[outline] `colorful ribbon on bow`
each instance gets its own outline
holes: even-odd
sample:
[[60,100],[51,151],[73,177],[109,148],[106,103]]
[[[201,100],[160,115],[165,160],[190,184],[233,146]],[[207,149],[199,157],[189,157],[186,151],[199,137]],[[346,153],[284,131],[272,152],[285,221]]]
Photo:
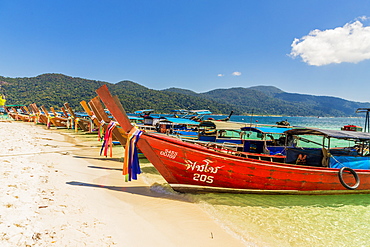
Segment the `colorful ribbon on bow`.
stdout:
[[105,122],[106,121],[102,120],[101,119],[98,131],[98,140],[101,141],[103,140],[103,127],[105,123]]
[[131,181],[131,179],[137,180],[137,175],[141,173],[136,145],[139,139],[143,132],[135,128],[130,129],[132,130],[128,133],[128,138],[126,143],[124,160],[123,169],[123,174],[125,177],[125,181]]
[[115,129],[116,123],[117,122],[111,121],[108,125],[108,126],[104,135],[104,140],[101,148],[100,155],[101,155],[104,149],[104,156],[108,157],[108,148],[110,152],[110,157],[112,157],[112,145],[113,147],[112,138],[112,134],[114,127]]
[[53,119],[55,118],[51,116],[47,116],[47,128],[50,129],[51,125],[51,119]]
[[81,119],[77,118],[74,120],[75,124],[74,127],[75,125],[75,132],[78,132],[78,125],[80,120]]

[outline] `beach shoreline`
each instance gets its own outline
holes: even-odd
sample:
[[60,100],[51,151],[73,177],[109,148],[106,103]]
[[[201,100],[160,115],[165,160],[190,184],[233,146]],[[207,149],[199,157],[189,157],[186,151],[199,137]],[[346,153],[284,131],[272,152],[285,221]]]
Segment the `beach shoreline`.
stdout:
[[4,183],[0,186],[3,197],[0,214],[0,239],[3,246],[172,246],[245,246],[242,240],[223,227],[197,204],[190,201],[185,195],[176,193],[164,193],[154,190],[146,183],[145,174],[139,175],[139,180],[126,183],[121,173],[122,163],[118,162],[121,150],[117,147],[118,154],[112,159],[99,156],[99,147],[97,142],[84,142],[77,134],[70,130],[49,130],[44,126],[12,121],[0,121],[1,134],[7,138],[2,140],[1,170]]

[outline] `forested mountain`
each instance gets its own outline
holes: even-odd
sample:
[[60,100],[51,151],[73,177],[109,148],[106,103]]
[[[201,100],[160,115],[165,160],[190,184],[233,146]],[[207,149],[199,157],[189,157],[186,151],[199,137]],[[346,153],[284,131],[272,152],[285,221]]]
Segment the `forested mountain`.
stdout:
[[195,92],[187,89],[183,89],[171,87],[171,88],[163,90],[164,91],[166,91],[178,93],[188,95],[194,96],[198,96],[198,93]]
[[[205,98],[212,99],[219,102],[226,102],[231,103],[236,106],[243,106],[243,111],[247,113],[252,113],[262,115],[280,115],[303,116],[356,116],[355,112],[357,108],[370,108],[370,103],[354,102],[335,97],[309,95],[285,92],[273,86],[254,86],[256,87],[244,88],[216,89],[205,93],[196,94],[195,91],[193,95],[198,95]],[[169,91],[182,92],[182,89],[170,88]],[[183,94],[190,94],[186,89]]]
[[106,83],[97,81],[71,77],[60,74],[44,74],[36,77],[26,78],[10,78],[0,77],[1,92],[5,95],[7,100],[6,104],[21,104],[28,105],[35,102],[38,105],[44,105],[48,107],[53,106],[59,108],[66,102],[70,102],[72,106],[79,105],[80,100],[88,100],[96,96],[95,89]]
[[60,109],[65,102],[69,102],[71,106],[77,110],[81,110],[80,101],[84,100],[88,101],[92,98],[97,96],[95,90],[104,84],[107,84],[113,95],[118,95],[123,105],[128,112],[132,112],[140,109],[151,108],[160,113],[167,113],[174,109],[208,109],[216,113],[223,113],[228,114],[233,108],[233,106],[216,102],[205,98],[164,91],[149,89],[136,83],[129,81],[122,81],[115,84],[104,82],[66,76],[61,74],[44,74],[36,77],[24,78],[14,78],[0,77],[0,93],[4,94],[7,100],[6,104],[20,104],[27,105],[34,103],[48,107],[52,106],[56,109]]
[[229,114],[232,109],[238,115],[247,114],[272,115],[307,116],[354,116],[357,108],[370,108],[370,103],[363,103],[348,101],[340,98],[324,96],[317,96],[284,92],[276,87],[268,86],[260,86],[245,88],[218,89],[203,93],[197,93],[187,89],[171,88],[164,90],[153,90],[130,81],[122,81],[116,84],[67,76],[60,74],[45,74],[34,77],[26,78],[16,78],[0,77],[0,92],[6,96],[7,104],[22,104],[26,105],[34,103],[48,107],[52,106],[59,109],[65,102],[69,102],[71,106],[77,110],[82,110],[79,102],[83,100],[87,101],[96,96],[95,90],[103,84],[107,84],[113,95],[118,95],[125,109],[129,112],[141,109],[152,108],[158,113],[168,113],[174,109],[207,109],[216,114]]

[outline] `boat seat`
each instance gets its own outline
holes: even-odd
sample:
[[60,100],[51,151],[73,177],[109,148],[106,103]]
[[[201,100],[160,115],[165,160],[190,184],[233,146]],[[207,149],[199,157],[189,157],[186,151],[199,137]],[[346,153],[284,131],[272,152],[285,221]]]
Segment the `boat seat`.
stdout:
[[323,166],[322,164],[323,156],[322,149],[320,148],[304,148],[306,149],[300,148],[287,148],[286,155],[286,163],[293,164],[305,165],[310,166],[315,166],[319,167]]

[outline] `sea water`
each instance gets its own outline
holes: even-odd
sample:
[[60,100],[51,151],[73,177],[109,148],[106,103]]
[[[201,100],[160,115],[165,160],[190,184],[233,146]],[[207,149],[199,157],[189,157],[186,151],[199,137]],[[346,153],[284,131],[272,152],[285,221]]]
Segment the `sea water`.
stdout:
[[[370,246],[370,195],[266,195],[244,194],[222,194],[210,193],[208,194],[191,194],[192,198],[198,203],[216,220],[236,236],[242,239],[247,246]],[[257,117],[233,116],[231,120],[267,124],[274,124],[279,121],[286,120],[294,126],[314,127],[339,130],[343,126],[349,124],[364,126],[365,119],[361,117],[355,118],[303,117]]]
[[[365,194],[361,195],[269,195],[216,193],[194,194],[187,193],[183,195],[199,205],[227,231],[244,242],[246,246],[351,246],[370,246],[370,195]],[[285,119],[293,126],[315,127],[340,130],[342,126],[349,124],[364,126],[365,121],[364,117],[352,118],[306,117],[292,117],[232,116],[231,121],[266,124],[274,124]],[[142,177],[152,184],[151,189],[164,194],[178,194],[170,189],[164,180],[150,163],[145,159],[140,158],[140,162],[144,173]],[[225,116],[209,116],[217,119]],[[217,241],[217,235],[212,237]]]
[[[246,246],[370,246],[370,195],[365,194],[361,195],[267,195],[245,194],[227,194],[208,193],[204,194],[185,194],[192,200],[197,203],[228,231],[244,242]],[[338,130],[345,125],[352,124],[364,127],[365,118],[361,116],[354,118],[308,117],[254,116],[232,116],[230,120],[240,122],[266,124],[274,124],[283,120],[287,121],[293,126],[313,127]],[[157,180],[163,187],[154,186],[155,190],[167,191],[165,183],[157,176]],[[226,116],[205,116],[217,119],[223,118]]]

